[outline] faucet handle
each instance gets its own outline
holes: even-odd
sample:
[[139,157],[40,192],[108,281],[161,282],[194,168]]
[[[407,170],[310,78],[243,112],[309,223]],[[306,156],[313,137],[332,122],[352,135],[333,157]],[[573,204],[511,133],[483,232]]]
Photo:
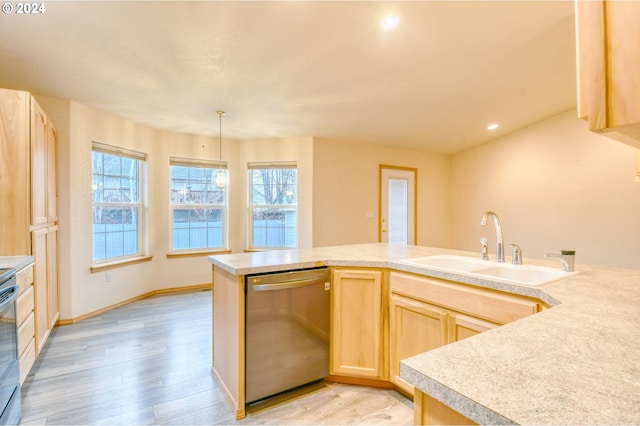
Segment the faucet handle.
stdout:
[[487,260],[489,259],[488,250],[488,241],[486,237],[482,237],[480,240],[481,244],[481,257],[483,260]]
[[521,265],[523,264],[522,259],[522,251],[520,247],[518,245],[514,244],[509,244],[512,249],[512,264],[517,265]]

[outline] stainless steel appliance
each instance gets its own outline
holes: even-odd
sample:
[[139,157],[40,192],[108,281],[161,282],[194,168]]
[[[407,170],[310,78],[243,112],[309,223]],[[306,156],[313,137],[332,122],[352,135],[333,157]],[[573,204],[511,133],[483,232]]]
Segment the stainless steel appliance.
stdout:
[[17,333],[16,310],[15,301],[19,292],[19,287],[16,283],[15,269],[0,269],[0,411],[0,424],[18,424],[21,417],[21,401],[19,375]]
[[246,294],[245,399],[248,404],[323,378],[329,375],[329,326],[330,304],[330,278],[328,267],[257,275],[247,275],[246,280]]

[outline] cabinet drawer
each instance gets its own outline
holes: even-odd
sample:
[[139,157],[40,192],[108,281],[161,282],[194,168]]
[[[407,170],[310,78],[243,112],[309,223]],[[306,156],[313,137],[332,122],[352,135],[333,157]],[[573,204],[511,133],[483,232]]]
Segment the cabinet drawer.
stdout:
[[33,284],[26,289],[24,293],[19,296],[16,301],[16,317],[18,325],[22,324],[29,314],[33,312],[34,308]]
[[19,295],[20,294],[24,293],[31,284],[33,284],[34,277],[33,270],[33,264],[29,266],[18,271],[16,275],[16,283],[19,285],[20,289]]
[[501,293],[471,287],[444,280],[428,277],[392,272],[390,276],[390,288],[392,293],[401,294],[416,299],[493,321],[500,324],[504,324],[529,315],[536,313],[539,305],[534,301]]
[[34,320],[34,315],[31,311],[24,321],[18,328],[18,337],[17,335],[18,343],[18,353],[22,354],[29,344],[31,340],[33,340],[35,335]]
[[35,361],[35,339],[33,339],[22,354],[19,359],[19,363],[20,383],[22,384],[26,378],[29,372]]

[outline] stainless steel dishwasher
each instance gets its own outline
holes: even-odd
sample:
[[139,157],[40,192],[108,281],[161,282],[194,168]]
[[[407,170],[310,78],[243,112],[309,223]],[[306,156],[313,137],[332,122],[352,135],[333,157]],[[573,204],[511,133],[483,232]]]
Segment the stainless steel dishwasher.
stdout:
[[246,276],[246,299],[245,391],[245,399],[247,404],[255,402],[285,391],[326,377],[329,373],[329,326],[330,304],[330,277],[328,267]]

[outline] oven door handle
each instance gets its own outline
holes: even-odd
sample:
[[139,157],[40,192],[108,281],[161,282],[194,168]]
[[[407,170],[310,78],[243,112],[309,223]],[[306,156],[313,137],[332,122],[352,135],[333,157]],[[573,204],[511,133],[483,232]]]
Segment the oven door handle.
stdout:
[[3,291],[3,294],[7,292],[12,291],[13,293],[11,296],[6,299],[1,303],[0,304],[0,311],[3,311],[8,304],[13,303],[16,298],[17,298],[19,291],[19,287],[17,284],[9,287]]

